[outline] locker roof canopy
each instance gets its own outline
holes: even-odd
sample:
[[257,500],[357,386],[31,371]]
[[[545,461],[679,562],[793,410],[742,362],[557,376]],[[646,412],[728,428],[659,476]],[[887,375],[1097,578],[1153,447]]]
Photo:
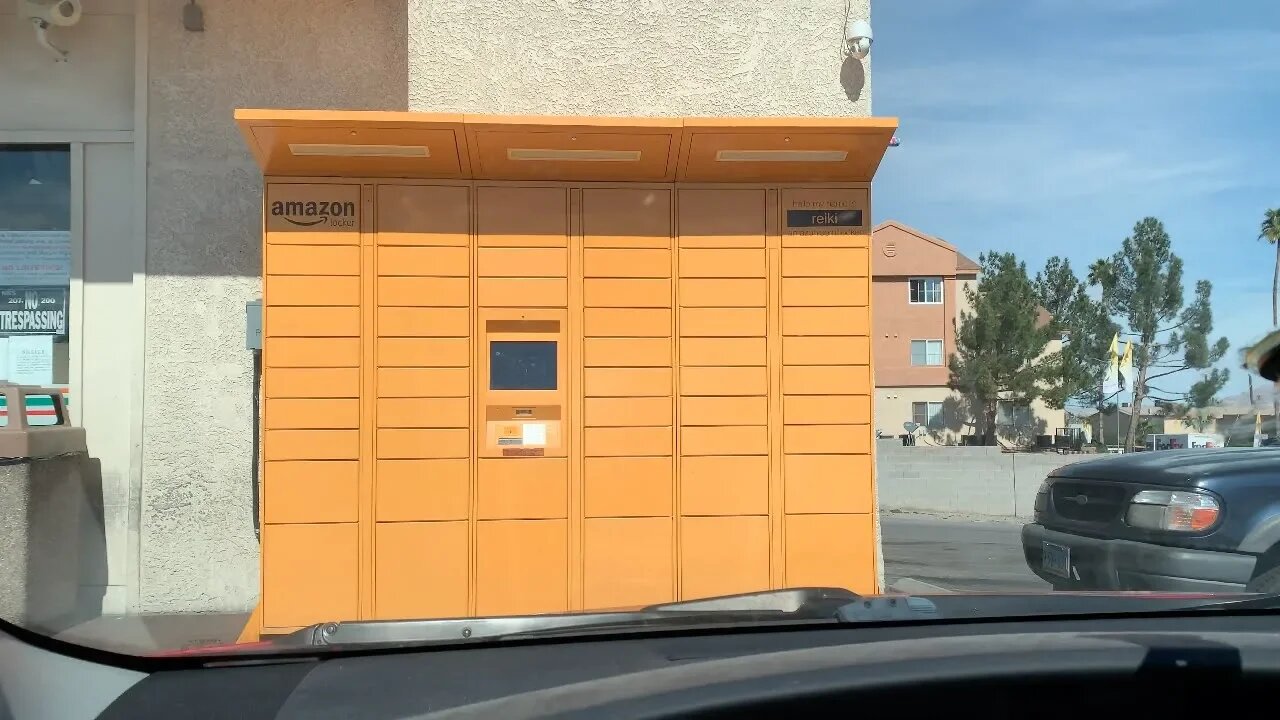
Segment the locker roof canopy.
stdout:
[[896,118],[646,118],[470,115],[405,112],[238,109],[234,116],[264,175],[506,180],[686,182],[870,182],[898,125]]

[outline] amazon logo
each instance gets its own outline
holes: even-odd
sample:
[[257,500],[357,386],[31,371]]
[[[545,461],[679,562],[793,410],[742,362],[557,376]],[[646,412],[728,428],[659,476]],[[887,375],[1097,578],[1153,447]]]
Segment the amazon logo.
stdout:
[[325,224],[330,227],[351,228],[356,227],[356,203],[349,201],[276,201],[271,204],[270,212],[273,217],[278,217],[297,227],[312,227]]

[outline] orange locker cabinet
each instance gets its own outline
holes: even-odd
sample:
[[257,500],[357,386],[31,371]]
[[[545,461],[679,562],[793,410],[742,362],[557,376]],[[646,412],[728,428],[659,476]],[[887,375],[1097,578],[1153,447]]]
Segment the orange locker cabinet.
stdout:
[[[877,119],[611,121],[244,110],[237,119],[264,171],[262,597],[250,633],[279,633],[320,621],[582,611],[799,585],[840,585],[863,593],[877,589],[870,331],[869,182],[896,124]],[[785,146],[792,134],[810,134],[803,147],[830,143],[821,163]],[[303,151],[339,144],[375,144],[380,153]],[[398,155],[384,148],[430,146],[426,154]]]

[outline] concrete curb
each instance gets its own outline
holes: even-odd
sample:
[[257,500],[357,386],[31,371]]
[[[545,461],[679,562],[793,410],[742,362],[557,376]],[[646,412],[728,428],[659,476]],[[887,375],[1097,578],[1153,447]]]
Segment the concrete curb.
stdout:
[[927,595],[936,594],[950,594],[954,592],[941,586],[908,577],[904,577],[890,583],[888,587],[890,591],[903,594],[923,594]]
[[1021,526],[1031,521],[1031,517],[983,515],[971,513],[905,509],[884,509],[880,510],[882,519],[896,520],[900,519],[908,521],[915,520],[958,521],[989,524],[997,524]]

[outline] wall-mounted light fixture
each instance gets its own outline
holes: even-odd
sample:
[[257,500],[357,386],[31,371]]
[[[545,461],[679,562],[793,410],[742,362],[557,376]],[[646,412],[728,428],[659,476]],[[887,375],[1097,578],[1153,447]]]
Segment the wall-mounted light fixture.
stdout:
[[726,149],[717,151],[716,160],[720,162],[841,162],[847,160],[848,152],[841,150],[739,150]]
[[364,157],[430,158],[430,152],[427,146],[351,144],[293,143],[289,143],[290,152],[295,156]]
[[592,162],[635,162],[641,160],[641,152],[637,150],[568,149],[508,148],[507,153],[508,160],[518,161],[583,161]]

